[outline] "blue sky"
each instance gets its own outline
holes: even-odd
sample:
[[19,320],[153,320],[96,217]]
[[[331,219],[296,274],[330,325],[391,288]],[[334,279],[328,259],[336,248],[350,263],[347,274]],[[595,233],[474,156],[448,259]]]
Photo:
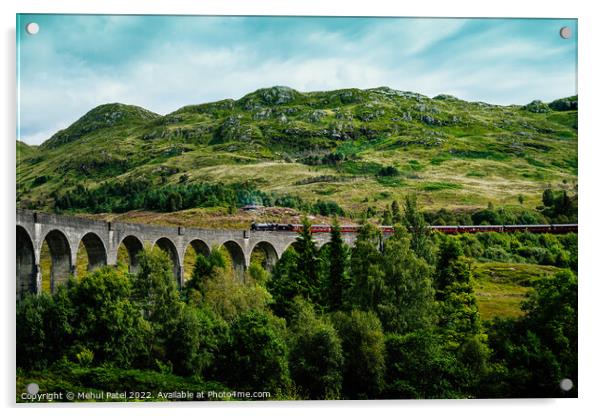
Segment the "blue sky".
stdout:
[[[443,19],[397,18],[132,16],[72,15],[18,15],[17,20],[19,102],[19,139],[31,144],[40,144],[58,130],[66,127],[95,106],[109,102],[119,102],[138,105],[161,114],[169,113],[185,105],[239,97],[262,87],[286,85],[301,91],[325,90],[350,87],[367,88],[382,86],[433,96],[444,92],[463,99],[501,104],[525,104],[536,98],[545,101],[576,94],[577,20],[533,19]],[[35,37],[25,33],[25,24],[37,22],[41,29]],[[558,35],[561,26],[569,26],[575,36],[567,41]]]

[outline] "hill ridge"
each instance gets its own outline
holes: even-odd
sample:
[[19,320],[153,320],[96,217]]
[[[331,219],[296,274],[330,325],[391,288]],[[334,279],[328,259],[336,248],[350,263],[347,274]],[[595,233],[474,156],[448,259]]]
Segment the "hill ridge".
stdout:
[[381,210],[386,201],[416,192],[429,207],[452,207],[473,208],[487,206],[488,202],[516,205],[519,193],[527,207],[539,204],[542,189],[550,184],[571,184],[577,180],[577,97],[566,97],[547,103],[536,101],[523,105],[500,105],[465,101],[443,93],[431,98],[420,94],[383,87],[365,89],[349,88],[330,91],[300,92],[288,87],[275,86],[259,89],[240,98],[185,106],[163,116],[135,106],[112,102],[96,107],[33,151],[23,153],[17,167],[17,201],[24,206],[51,210],[57,197],[81,185],[89,189],[143,179],[152,187],[206,183],[232,184],[249,182],[258,189],[277,196],[298,197],[312,201],[320,199],[335,201],[347,210],[357,212],[368,209]]

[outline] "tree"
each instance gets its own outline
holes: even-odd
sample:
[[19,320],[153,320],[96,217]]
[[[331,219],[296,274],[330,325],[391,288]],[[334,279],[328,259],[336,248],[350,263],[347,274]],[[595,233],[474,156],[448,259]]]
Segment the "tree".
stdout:
[[393,225],[393,218],[390,210],[389,209],[385,209],[383,212],[382,225]]
[[553,279],[543,279],[536,284],[536,290],[531,292],[523,307],[526,312],[525,321],[528,327],[534,332],[538,334],[545,344],[559,360],[561,367],[561,371],[575,382],[577,378],[577,313],[578,308],[577,301],[577,277],[571,272],[566,270],[556,274]]
[[343,300],[343,292],[347,282],[346,274],[347,260],[347,251],[342,239],[340,227],[337,219],[335,216],[331,229],[330,248],[328,290],[328,305],[331,310],[340,310]]
[[490,353],[486,341],[486,335],[483,329],[474,289],[472,266],[470,260],[462,256],[463,250],[457,239],[453,237],[445,236],[441,242],[439,253],[436,287],[436,296],[439,308],[438,314],[439,318],[438,327],[446,349],[456,354],[458,361],[458,374],[462,369],[464,376],[463,387],[468,391],[474,392],[488,371],[488,361]]
[[69,295],[74,308],[73,323],[76,353],[83,348],[89,349],[94,355],[95,363],[109,363],[116,364],[123,368],[127,368],[138,363],[141,357],[145,357],[147,353],[144,342],[150,328],[141,316],[140,309],[130,300],[131,294],[131,285],[127,276],[110,267],[105,267],[84,275],[77,284],[71,287]]
[[463,248],[457,238],[447,236],[443,236],[439,246],[436,277],[435,284],[435,288],[439,291],[452,283],[454,275],[448,270],[451,264],[460,258],[463,254]]
[[381,242],[382,236],[378,229],[369,223],[365,223],[360,229],[357,235],[355,244],[351,251],[350,265],[351,287],[347,297],[347,304],[358,309],[367,310],[371,309],[381,301],[385,283],[382,267],[382,255],[379,250],[379,246]]
[[435,260],[435,255],[432,243],[429,238],[430,231],[423,216],[418,209],[416,195],[405,196],[402,220],[403,225],[407,228],[411,235],[411,248],[415,253],[429,264],[433,264]]
[[[577,277],[568,270],[557,273],[553,278],[539,280],[523,305],[525,315],[517,320],[495,320],[488,333],[493,352],[493,360],[496,364],[505,366],[508,370],[505,377],[500,384],[505,387],[494,392],[501,397],[577,397],[578,384],[577,359]],[[568,392],[561,391],[559,387],[560,379],[569,378],[574,382],[574,388]]]
[[299,252],[298,263],[298,274],[300,281],[299,290],[300,288],[300,295],[307,299],[316,299],[320,296],[317,292],[319,277],[319,262],[318,251],[312,235],[311,224],[307,218],[304,218],[302,230],[296,240],[295,249]]
[[343,393],[346,398],[355,399],[366,399],[377,398],[384,386],[385,360],[385,343],[381,324],[375,313],[353,310],[349,313],[337,312],[332,315],[332,321],[342,341],[344,356],[343,385]]
[[291,376],[297,386],[302,392],[304,396],[310,399],[335,399],[340,397],[342,386],[343,352],[340,338],[330,321],[316,315],[311,304],[296,297],[294,308],[295,310],[290,329],[291,344],[289,358]]
[[448,269],[446,273],[451,274],[448,278],[453,282],[446,286],[440,291],[439,327],[445,336],[452,349],[458,348],[463,342],[472,337],[482,335],[478,338],[484,341],[483,330],[481,323],[480,315],[473,287],[472,276],[469,263],[464,259],[454,261]]
[[384,397],[390,399],[427,399],[458,398],[463,396],[459,390],[459,384],[455,374],[458,364],[454,354],[442,348],[442,343],[440,339],[432,329],[423,329],[402,335],[394,333],[386,334],[386,385]]
[[263,287],[265,287],[270,277],[270,273],[266,270],[264,268],[260,263],[251,262],[248,271],[248,278],[255,282]]
[[164,359],[171,329],[179,317],[181,304],[172,267],[172,262],[167,253],[155,247],[151,249],[146,248],[138,255],[139,271],[133,278],[132,298],[143,313],[144,318],[149,322],[151,335],[147,339],[148,347],[151,351],[150,358]]
[[171,212],[177,211],[181,209],[182,207],[182,197],[180,193],[178,192],[170,192],[167,198],[167,204],[166,211]]
[[226,256],[222,249],[213,248],[208,256],[200,254],[196,258],[191,277],[186,283],[185,292],[189,294],[194,290],[201,292],[203,287],[207,280],[211,278],[215,272],[216,269],[226,267]]
[[381,265],[384,284],[382,290],[380,301],[370,307],[378,314],[386,330],[391,332],[404,333],[418,329],[429,327],[433,323],[434,309],[434,293],[432,279],[434,269],[430,266],[410,248],[411,242],[409,236],[402,230],[396,230],[395,234],[385,241]]
[[543,205],[546,207],[553,207],[555,202],[555,198],[554,193],[551,188],[548,188],[543,191],[542,198]]
[[303,227],[293,246],[285,251],[273,269],[272,276],[267,286],[274,299],[273,310],[279,316],[289,318],[292,304],[292,298],[299,296],[318,304],[324,296],[319,290],[322,283],[320,277],[321,263],[318,250],[312,236],[311,225],[308,220],[304,218]]
[[236,318],[231,327],[230,334],[231,340],[227,347],[223,363],[223,374],[229,385],[244,391],[268,391],[273,394],[287,388],[290,382],[287,360],[287,349],[284,337],[284,321],[265,312],[257,311],[250,311]]
[[61,347],[70,345],[71,324],[73,315],[71,307],[67,309],[65,316],[69,318],[63,325],[55,325],[59,322],[49,319],[55,315],[56,308],[53,296],[45,292],[38,294],[28,294],[17,302],[16,320],[17,324],[17,332],[16,339],[17,367],[27,369],[42,370],[61,356],[56,349]]
[[393,224],[398,224],[402,223],[403,219],[401,213],[400,207],[398,202],[396,201],[398,200],[394,200],[391,204],[392,225]]
[[171,343],[166,356],[167,360],[173,364],[174,372],[181,375],[215,376],[210,372],[216,365],[219,358],[220,349],[224,346],[227,340],[227,324],[206,308],[184,305],[181,309],[177,320],[170,334]]
[[239,316],[253,310],[258,311],[262,311],[266,309],[271,297],[267,289],[249,277],[244,282],[236,276],[232,269],[216,268],[210,278],[205,280],[201,288],[202,298],[202,304],[226,322],[230,322],[234,320]]
[[267,282],[267,287],[273,299],[272,309],[277,316],[290,318],[293,298],[301,293],[301,281],[298,275],[298,268],[299,256],[296,250],[290,246],[283,254],[274,267],[271,279]]

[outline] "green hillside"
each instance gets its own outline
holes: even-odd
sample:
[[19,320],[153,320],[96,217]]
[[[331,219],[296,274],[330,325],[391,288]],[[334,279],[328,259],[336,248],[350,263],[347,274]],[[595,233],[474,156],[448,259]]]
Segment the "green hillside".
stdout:
[[17,140],[16,143],[16,150],[17,164],[20,161],[29,157],[36,151],[36,147],[32,146],[29,145],[21,141]]
[[[577,96],[546,103],[535,101],[527,105],[500,106],[481,102],[467,102],[448,95],[431,98],[415,93],[397,91],[386,87],[364,90],[356,89],[303,93],[282,86],[258,90],[239,99],[187,106],[164,116],[133,106],[121,104],[106,104],[93,109],[66,129],[58,132],[36,149],[18,142],[17,201],[19,207],[53,210],[57,199],[81,185],[65,204],[75,212],[103,212],[111,208],[111,202],[99,202],[97,207],[78,207],[74,195],[101,188],[114,195],[138,182],[140,189],[215,184],[224,185],[239,198],[234,203],[224,195],[227,205],[241,205],[240,188],[244,188],[253,203],[258,192],[276,205],[290,196],[310,205],[318,200],[334,202],[352,216],[370,207],[377,210],[408,193],[416,193],[424,210],[485,208],[489,203],[505,207],[519,206],[519,194],[524,207],[532,209],[541,204],[542,190],[549,188],[573,190],[577,180]],[[212,204],[203,196],[184,208],[220,206],[222,199]]]

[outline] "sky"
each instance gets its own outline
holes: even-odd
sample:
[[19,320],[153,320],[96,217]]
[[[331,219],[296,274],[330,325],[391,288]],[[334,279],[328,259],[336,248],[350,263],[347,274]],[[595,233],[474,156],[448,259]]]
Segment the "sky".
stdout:
[[[40,144],[97,105],[114,102],[137,105],[160,114],[166,114],[186,105],[203,103],[229,98],[237,99],[260,88],[283,84],[303,92],[347,88],[372,88],[382,86],[434,96],[445,92],[465,100],[504,104],[525,104],[535,99],[549,101],[577,93],[577,21],[549,19],[438,19],[414,18],[265,17],[59,15],[21,15],[17,16],[18,139],[30,144]],[[24,27],[31,22],[39,23],[39,33],[28,35]],[[571,39],[560,38],[559,31],[564,25],[572,29]]]

